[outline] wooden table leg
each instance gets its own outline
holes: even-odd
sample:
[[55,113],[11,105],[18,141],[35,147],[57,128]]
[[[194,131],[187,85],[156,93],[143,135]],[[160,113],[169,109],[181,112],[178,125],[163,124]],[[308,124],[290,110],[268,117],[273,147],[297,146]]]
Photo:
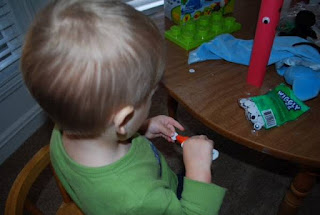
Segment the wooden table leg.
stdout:
[[167,105],[168,111],[168,115],[171,117],[176,119],[176,114],[177,110],[178,102],[168,94]]
[[296,175],[296,176],[291,184],[290,188],[287,192],[285,197],[279,208],[278,215],[292,215],[296,214],[298,210],[300,205],[302,204],[304,199],[312,189],[313,186],[316,182],[316,174],[309,171],[303,170]]

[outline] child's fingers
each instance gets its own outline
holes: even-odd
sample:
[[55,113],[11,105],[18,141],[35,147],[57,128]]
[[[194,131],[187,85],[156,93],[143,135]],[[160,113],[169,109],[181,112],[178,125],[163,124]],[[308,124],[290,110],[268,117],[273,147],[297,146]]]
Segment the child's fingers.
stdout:
[[174,142],[171,138],[166,135],[162,134],[158,135],[160,136],[169,142]]
[[170,117],[168,117],[168,121],[169,125],[171,125],[176,128],[177,128],[182,131],[184,131],[184,127],[177,121],[174,119]]
[[166,136],[168,137],[172,137],[170,136],[174,135],[175,130],[172,126],[168,125],[166,126],[161,126],[159,127],[160,133],[161,133]]
[[198,136],[200,139],[209,140],[207,136],[205,135],[200,135]]
[[195,138],[206,140],[208,140],[213,141],[211,140],[205,135],[198,135],[196,136],[192,136]]
[[197,140],[197,139],[202,141],[203,142],[204,141],[213,145],[211,146],[214,146],[214,141],[210,139],[205,135],[197,135],[199,136],[194,136],[189,139],[193,140]]
[[167,126],[170,130],[171,131],[169,135],[167,136],[171,136],[170,137],[174,135],[175,133],[175,127],[173,125],[169,124]]

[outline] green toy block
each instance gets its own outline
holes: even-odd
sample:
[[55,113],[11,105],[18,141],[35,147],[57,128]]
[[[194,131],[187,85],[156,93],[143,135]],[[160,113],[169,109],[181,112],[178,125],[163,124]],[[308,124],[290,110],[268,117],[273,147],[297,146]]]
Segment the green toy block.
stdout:
[[241,24],[236,22],[235,17],[223,17],[221,13],[215,12],[210,15],[206,16],[202,16],[196,20],[191,20],[181,25],[176,25],[172,26],[169,30],[165,32],[165,38],[175,43],[186,50],[190,50],[195,48],[199,46],[203,43],[211,40],[215,37],[221,34],[227,33],[231,33],[237,31],[241,29]]

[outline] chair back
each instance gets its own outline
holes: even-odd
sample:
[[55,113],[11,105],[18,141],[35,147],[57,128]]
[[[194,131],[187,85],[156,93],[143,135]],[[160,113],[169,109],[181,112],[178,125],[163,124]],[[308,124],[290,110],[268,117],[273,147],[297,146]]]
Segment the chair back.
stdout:
[[37,152],[33,157],[25,166],[18,175],[15,180],[10,190],[7,200],[5,210],[5,215],[23,215],[24,210],[30,211],[29,212],[34,215],[42,215],[43,213],[36,207],[34,203],[27,199],[27,196],[32,186],[36,180],[46,167],[50,166],[58,186],[63,198],[63,202],[56,214],[61,215],[84,215],[81,211],[77,206],[71,199],[62,185],[60,181],[57,177],[52,167],[51,168],[50,158],[49,145],[46,145]]

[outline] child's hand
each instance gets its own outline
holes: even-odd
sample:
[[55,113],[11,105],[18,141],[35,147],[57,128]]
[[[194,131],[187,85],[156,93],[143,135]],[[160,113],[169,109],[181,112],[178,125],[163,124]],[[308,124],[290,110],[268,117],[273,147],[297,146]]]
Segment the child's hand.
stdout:
[[186,140],[183,144],[183,158],[186,170],[186,177],[190,179],[207,183],[211,183],[211,171],[212,157],[212,153],[214,142],[208,138],[204,134],[199,136],[194,136]]
[[170,142],[174,142],[171,138],[171,136],[173,136],[175,132],[175,128],[177,128],[182,131],[184,130],[184,127],[178,122],[172,118],[167,116],[161,115],[157,116],[149,119],[145,121],[141,128],[141,130],[145,132],[144,134],[147,138],[151,139],[157,137],[162,137],[166,139],[166,140]]

